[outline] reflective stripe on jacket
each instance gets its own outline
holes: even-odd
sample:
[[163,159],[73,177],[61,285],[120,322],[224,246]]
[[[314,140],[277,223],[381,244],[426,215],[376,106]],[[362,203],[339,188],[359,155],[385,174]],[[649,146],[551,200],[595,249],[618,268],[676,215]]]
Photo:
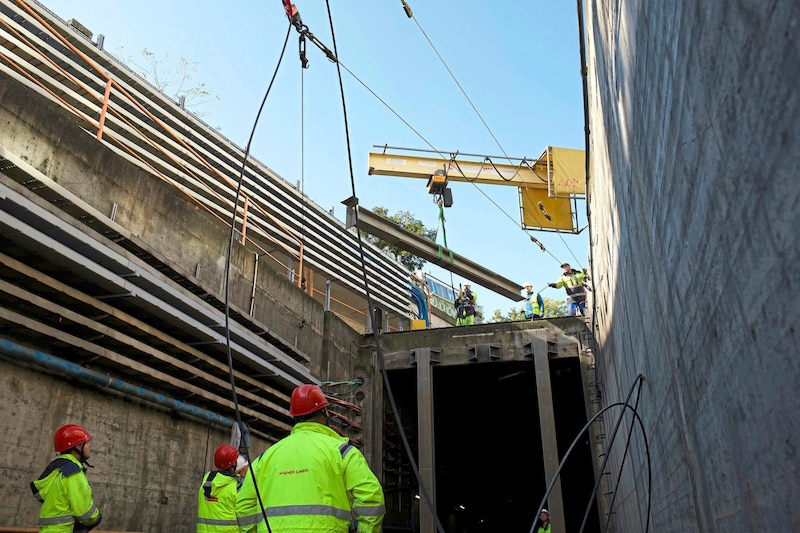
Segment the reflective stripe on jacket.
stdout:
[[[383,492],[379,482],[359,450],[329,427],[313,422],[300,422],[295,425],[289,436],[274,444],[252,462],[250,471],[256,482],[265,507],[271,531],[275,533],[308,531],[346,533],[352,520],[357,520],[359,533],[379,533],[385,512]],[[247,479],[240,491],[237,502],[237,515],[242,532],[267,532],[255,493],[252,479]]]
[[241,486],[242,480],[237,476],[219,471],[213,471],[205,474],[198,493],[198,507],[196,533],[240,533],[236,517],[235,509],[238,491]]
[[562,275],[555,283],[557,288],[564,287],[568,297],[578,296],[577,300],[582,300],[581,296],[585,296],[585,288],[582,286],[585,278],[585,272],[579,271],[573,269],[567,274]]
[[70,453],[59,455],[44,471],[41,476],[30,484],[33,494],[41,503],[39,523],[39,532],[52,533],[72,533],[75,521],[88,527],[93,527],[100,523],[102,517],[92,498],[92,492],[83,468],[79,460]]

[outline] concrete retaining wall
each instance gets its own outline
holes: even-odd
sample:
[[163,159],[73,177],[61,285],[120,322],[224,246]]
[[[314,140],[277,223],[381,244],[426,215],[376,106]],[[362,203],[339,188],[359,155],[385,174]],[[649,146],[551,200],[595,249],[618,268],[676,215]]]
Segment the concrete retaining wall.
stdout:
[[[798,280],[795,271],[800,258],[800,134],[796,111],[800,108],[800,5],[796,2],[650,2],[623,0],[616,2],[588,2],[591,123],[593,164],[591,173],[593,265],[596,302],[597,365],[606,404],[623,400],[640,373],[645,378],[638,410],[646,427],[653,475],[650,531],[788,531],[800,528],[800,455],[800,422],[797,395],[800,385]],[[648,450],[636,429],[614,501],[613,531],[638,532],[646,531]],[[612,448],[611,481],[619,474],[627,431],[623,431]],[[609,438],[615,417],[605,417]]]
[[[92,466],[87,473],[96,501],[104,516],[103,529],[112,530],[192,532],[195,526],[197,492],[204,472],[213,469],[213,453],[217,445],[230,442],[230,432],[203,423],[171,415],[148,404],[139,403],[130,398],[90,389],[81,385],[0,359],[0,404],[5,414],[4,430],[0,434],[0,459],[6,491],[0,511],[0,524],[34,528],[38,521],[39,505],[28,489],[29,481],[36,479],[54,456],[52,438],[54,431],[64,423],[76,423],[84,426],[93,436]],[[251,453],[255,455],[267,448],[267,443],[255,437],[252,441]]]
[[[198,420],[180,417],[152,403],[142,403],[135,398],[95,388],[60,375],[50,375],[0,355],[0,411],[5,412],[0,428],[0,466],[6,490],[0,512],[0,526],[33,527],[37,524],[39,506],[27,489],[52,458],[52,436],[55,429],[65,423],[83,424],[95,437],[92,464],[88,475],[105,518],[102,527],[109,530],[191,532],[195,531],[196,499],[202,474],[211,468],[214,448],[230,439],[229,430]],[[116,204],[115,222],[131,232],[131,240],[222,302],[229,228],[170,186],[120,158],[83,131],[78,120],[6,77],[0,77],[0,144],[100,212],[110,214]],[[381,390],[370,355],[359,356],[360,335],[287,279],[284,273],[268,268],[263,258],[254,282],[256,252],[235,243],[231,257],[230,298],[232,311],[247,315],[255,291],[253,320],[291,349],[307,356],[310,372],[321,380],[344,380],[365,377],[366,402],[376,402]],[[363,423],[373,434],[364,442],[367,459],[380,458],[381,439],[375,437],[375,423]],[[265,450],[269,442],[254,435],[250,452],[253,457]],[[36,349],[35,339],[21,339],[25,345]],[[222,416],[234,418],[233,412],[223,412]]]

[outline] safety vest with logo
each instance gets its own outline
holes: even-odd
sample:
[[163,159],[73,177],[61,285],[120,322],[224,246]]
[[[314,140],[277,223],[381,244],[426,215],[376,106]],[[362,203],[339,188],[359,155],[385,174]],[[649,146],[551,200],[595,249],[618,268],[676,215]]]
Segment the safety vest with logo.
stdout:
[[316,422],[299,422],[293,428],[290,435],[271,446],[251,464],[252,479],[246,480],[237,498],[237,515],[242,533],[267,533],[267,528],[256,496],[253,478],[257,484],[272,533],[309,531],[346,533],[353,520],[357,522],[359,533],[379,533],[385,512],[383,491],[377,478],[370,469],[362,453],[332,429]]
[[235,509],[238,491],[243,480],[234,474],[218,471],[213,471],[205,474],[203,481],[198,493],[198,507],[196,533],[240,533],[236,517]]
[[30,486],[34,496],[41,504],[39,523],[39,531],[47,533],[72,533],[76,522],[92,528],[101,522],[102,517],[100,512],[93,502],[91,489],[83,467],[78,459],[71,454],[61,454],[47,466],[38,479],[31,482]]

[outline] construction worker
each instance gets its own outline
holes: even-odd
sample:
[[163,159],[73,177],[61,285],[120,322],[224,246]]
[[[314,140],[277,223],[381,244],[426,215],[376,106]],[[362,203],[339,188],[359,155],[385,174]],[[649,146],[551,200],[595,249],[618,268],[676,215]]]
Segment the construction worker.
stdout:
[[239,455],[235,469],[236,475],[243,479],[245,478],[249,469],[249,464],[243,455]]
[[[359,533],[379,533],[385,512],[383,491],[377,478],[371,470],[361,452],[327,425],[329,403],[321,389],[315,385],[302,385],[294,389],[290,402],[290,413],[296,422],[290,434],[273,445],[251,463],[251,479],[246,482],[239,493],[237,504],[237,514],[242,532],[268,532],[262,513],[262,505],[269,523],[269,530],[275,533],[305,531],[346,532],[354,525]],[[261,501],[256,497],[255,481]]]
[[548,509],[542,509],[538,519],[537,526],[535,530],[536,533],[550,533],[551,529],[550,520],[550,515]]
[[525,318],[529,320],[541,319],[544,315],[544,304],[542,296],[538,293],[534,293],[532,285],[530,282],[526,282],[523,286],[525,293],[525,309],[524,307]]
[[242,478],[236,473],[241,469],[246,468],[247,463],[240,455],[238,450],[229,445],[220,445],[214,452],[214,466],[218,470],[207,472],[204,476],[198,495],[198,505],[196,529],[196,533],[240,533],[235,511],[238,492],[242,485]]
[[31,482],[30,486],[34,496],[42,504],[39,517],[39,531],[49,533],[86,533],[101,523],[102,515],[92,499],[92,492],[86,476],[84,464],[91,466],[88,462],[92,450],[91,436],[83,427],[73,424],[68,424],[57,429],[54,435],[54,451],[60,455],[45,468],[37,480]]
[[477,294],[471,290],[471,286],[469,283],[465,283],[463,287],[459,292],[456,298],[457,319],[455,324],[458,326],[474,324],[475,316],[475,305],[477,298]]
[[568,306],[568,312],[569,316],[575,316],[579,311],[581,315],[586,315],[586,290],[584,286],[584,281],[588,279],[585,268],[581,271],[572,269],[569,263],[564,263],[560,266],[563,270],[563,274],[556,282],[548,283],[548,287],[557,288],[564,287],[566,291],[567,297],[566,302]]

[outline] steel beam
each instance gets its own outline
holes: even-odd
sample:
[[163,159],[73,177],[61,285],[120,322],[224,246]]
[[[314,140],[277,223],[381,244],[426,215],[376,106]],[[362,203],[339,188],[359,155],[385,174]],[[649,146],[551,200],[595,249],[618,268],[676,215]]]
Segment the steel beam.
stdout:
[[369,174],[428,179],[438,170],[446,170],[449,181],[468,182],[479,184],[507,185],[530,188],[548,189],[548,161],[542,158],[530,162],[531,166],[521,163],[516,165],[484,162],[473,162],[460,160],[456,162],[439,158],[369,152]]
[[397,224],[368,210],[355,206],[357,213],[357,225],[358,229],[380,238],[387,242],[467,279],[496,293],[515,301],[520,301],[524,299],[520,292],[521,284],[498,275],[494,272],[449,250],[443,248],[431,241],[421,236],[406,230]]

